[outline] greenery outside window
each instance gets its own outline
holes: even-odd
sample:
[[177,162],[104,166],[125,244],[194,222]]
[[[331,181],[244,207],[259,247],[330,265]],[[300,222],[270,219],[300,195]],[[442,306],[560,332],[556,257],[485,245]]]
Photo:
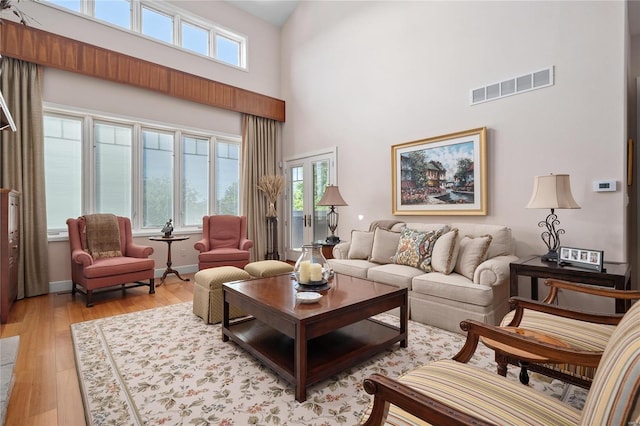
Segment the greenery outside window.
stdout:
[[56,109],[45,112],[45,176],[48,230],[51,235],[66,233],[66,219],[92,213],[111,213],[131,218],[134,232],[161,228],[170,217],[176,229],[194,229],[201,226],[203,216],[213,214],[240,214],[240,194],[241,136],[206,134],[187,129],[151,126],[147,123],[135,122]]

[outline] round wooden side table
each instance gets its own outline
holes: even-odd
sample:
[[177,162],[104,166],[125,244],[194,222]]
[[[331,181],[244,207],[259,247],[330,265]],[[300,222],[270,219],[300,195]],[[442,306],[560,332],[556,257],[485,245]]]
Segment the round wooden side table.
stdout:
[[171,268],[172,263],[171,256],[171,244],[176,241],[182,241],[186,240],[190,238],[189,236],[172,236],[170,237],[149,237],[149,240],[154,241],[161,241],[167,243],[168,248],[167,257],[166,269],[163,274],[160,283],[155,286],[159,286],[163,284],[168,274],[172,273],[177,276],[180,280],[185,281],[189,281],[189,278],[185,278],[181,277],[178,271]]

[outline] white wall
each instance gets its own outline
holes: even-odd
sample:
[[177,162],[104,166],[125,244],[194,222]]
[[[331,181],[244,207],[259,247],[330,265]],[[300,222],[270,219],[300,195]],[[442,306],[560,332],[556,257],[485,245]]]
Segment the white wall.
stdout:
[[[455,220],[510,225],[517,241],[517,254],[521,256],[546,252],[537,224],[549,211],[526,209],[535,176],[551,173],[570,173],[574,197],[583,209],[556,211],[566,234],[562,236],[561,244],[603,250],[607,261],[627,261],[625,230],[626,103],[624,2],[336,2],[302,1],[282,30],[282,97],[287,103],[287,121],[283,127],[284,158],[334,145],[338,146],[338,184],[349,207],[341,207],[339,235],[348,240],[350,229],[366,229],[372,219],[391,218],[391,145],[484,126],[488,127],[488,216],[429,217],[398,217],[410,221],[438,222]],[[474,106],[468,105],[469,89],[553,65],[555,69],[555,86]],[[598,179],[616,179],[619,190],[613,193],[593,193],[592,182]]]
[[202,19],[248,36],[248,71],[242,71],[207,58],[140,35],[134,35],[117,27],[102,23],[40,3],[31,1],[23,1],[18,4],[20,10],[30,17],[30,26],[91,44],[164,65],[193,74],[270,96],[278,97],[280,91],[279,82],[279,29],[253,16],[222,1],[176,0],[178,1],[164,1],[165,4],[172,4],[181,10],[195,14]]

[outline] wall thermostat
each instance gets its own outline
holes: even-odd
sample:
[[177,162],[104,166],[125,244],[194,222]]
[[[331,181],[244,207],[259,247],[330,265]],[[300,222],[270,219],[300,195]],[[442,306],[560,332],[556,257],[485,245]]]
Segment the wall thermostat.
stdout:
[[593,191],[596,192],[609,192],[616,191],[616,181],[614,180],[600,180],[598,181],[594,181],[593,184]]

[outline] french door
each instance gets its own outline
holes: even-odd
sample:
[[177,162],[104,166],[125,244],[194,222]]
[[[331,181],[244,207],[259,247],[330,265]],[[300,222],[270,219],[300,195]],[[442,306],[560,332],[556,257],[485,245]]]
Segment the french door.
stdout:
[[286,198],[288,207],[285,229],[286,235],[286,259],[295,261],[300,255],[302,246],[320,240],[324,241],[328,234],[328,227],[327,218],[328,206],[317,206],[327,185],[335,183],[335,148],[324,151],[305,155],[285,161],[285,173],[287,184]]

